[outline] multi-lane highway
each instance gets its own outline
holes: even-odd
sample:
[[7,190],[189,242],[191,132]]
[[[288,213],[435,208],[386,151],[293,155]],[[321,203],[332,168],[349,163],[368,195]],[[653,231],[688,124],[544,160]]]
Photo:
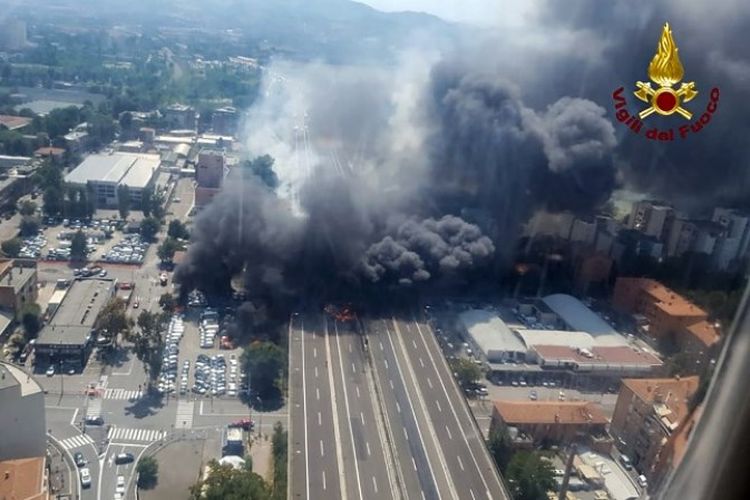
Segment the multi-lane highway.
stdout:
[[333,498],[356,499],[380,498],[477,500],[509,498],[475,424],[428,325],[413,319],[387,317],[341,322],[323,314],[293,315],[290,325],[290,498]]

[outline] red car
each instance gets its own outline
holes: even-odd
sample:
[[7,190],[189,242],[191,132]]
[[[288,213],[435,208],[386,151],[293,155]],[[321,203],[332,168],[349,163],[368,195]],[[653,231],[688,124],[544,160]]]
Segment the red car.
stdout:
[[251,430],[254,426],[254,422],[250,419],[241,419],[230,424],[229,427],[241,428],[246,431],[247,431]]

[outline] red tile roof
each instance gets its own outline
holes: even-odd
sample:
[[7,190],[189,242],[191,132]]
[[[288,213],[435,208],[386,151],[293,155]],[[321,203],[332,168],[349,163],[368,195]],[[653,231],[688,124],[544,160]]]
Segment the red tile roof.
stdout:
[[45,457],[37,457],[4,461],[0,462],[0,499],[17,500],[41,500],[47,498],[44,476]]
[[602,408],[598,403],[582,401],[564,402],[549,401],[539,402],[513,401],[502,400],[494,402],[494,406],[503,421],[508,425],[529,424],[558,424],[562,425],[581,424],[607,424],[608,421],[603,412]]
[[680,424],[688,414],[688,404],[690,399],[697,390],[699,385],[699,376],[690,376],[689,377],[649,379],[623,379],[623,385],[630,389],[635,395],[647,404],[664,404],[671,412],[668,418],[670,422]]
[[699,340],[704,346],[709,347],[719,341],[719,331],[714,325],[705,320],[698,322],[691,325],[686,328],[687,332],[688,332]]
[[7,115],[0,115],[0,126],[3,126],[10,130],[13,130],[25,127],[26,126],[31,123],[32,119],[30,118],[17,116]]

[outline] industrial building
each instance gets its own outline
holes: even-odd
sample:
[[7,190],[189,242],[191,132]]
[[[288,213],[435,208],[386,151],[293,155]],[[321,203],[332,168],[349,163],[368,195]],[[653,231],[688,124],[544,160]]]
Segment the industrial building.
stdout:
[[67,183],[78,186],[91,188],[95,195],[97,207],[106,208],[118,208],[118,187],[125,185],[129,190],[131,207],[136,209],[140,207],[143,191],[152,186],[157,174],[161,161],[159,155],[121,152],[90,155],[64,178]]
[[62,301],[40,333],[35,345],[36,366],[46,366],[50,364],[68,365],[78,369],[84,367],[93,346],[94,324],[101,310],[114,295],[115,291],[114,281],[110,279],[80,279],[73,282]]
[[516,334],[495,314],[491,311],[483,310],[470,310],[459,314],[459,320],[471,337],[476,346],[480,349],[489,363],[500,363],[508,361],[524,361],[526,354],[527,348],[522,339]]

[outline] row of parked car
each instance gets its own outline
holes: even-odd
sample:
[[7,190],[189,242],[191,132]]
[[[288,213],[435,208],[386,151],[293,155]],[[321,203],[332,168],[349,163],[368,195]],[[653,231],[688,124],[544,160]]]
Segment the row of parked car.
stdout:
[[148,250],[149,244],[143,240],[139,234],[130,234],[124,236],[123,240],[115,245],[104,255],[103,260],[115,263],[142,263],[146,252]]
[[40,257],[42,249],[47,245],[47,239],[42,235],[38,235],[31,237],[22,238],[22,246],[19,253],[19,257],[35,259]]
[[182,317],[178,315],[174,315],[169,322],[168,329],[166,334],[164,351],[162,361],[162,368],[157,389],[161,393],[174,393],[176,389],[177,372],[179,349],[179,344],[184,334],[185,329]]
[[206,308],[201,314],[201,320],[199,325],[200,345],[201,348],[213,348],[215,344],[215,340],[219,330],[218,314],[215,310]]

